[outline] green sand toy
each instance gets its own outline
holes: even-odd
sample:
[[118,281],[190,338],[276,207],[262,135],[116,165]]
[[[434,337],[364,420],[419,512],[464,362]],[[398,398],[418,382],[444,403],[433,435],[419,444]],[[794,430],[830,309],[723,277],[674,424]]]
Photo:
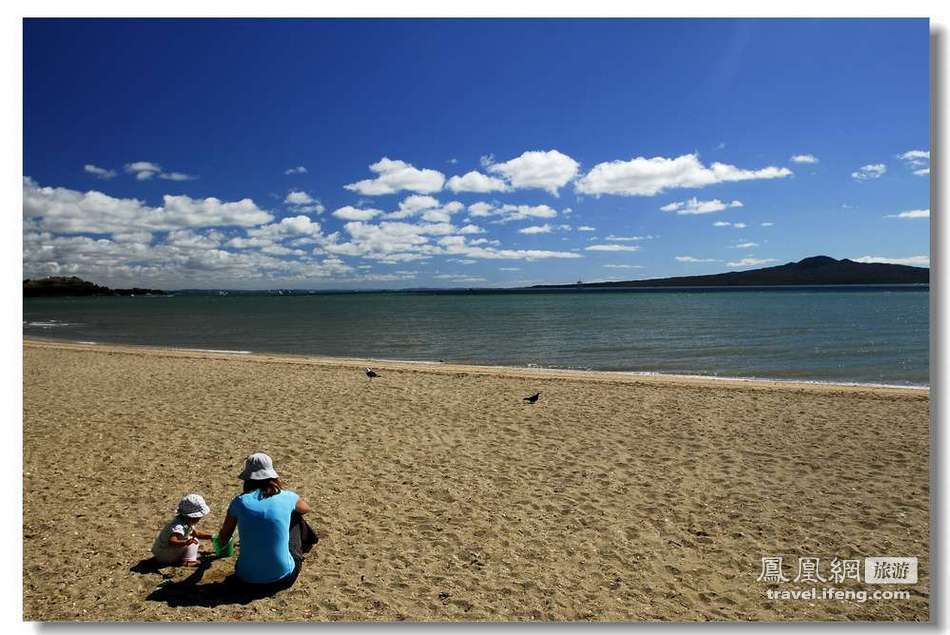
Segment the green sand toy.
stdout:
[[233,535],[226,545],[220,545],[218,534],[214,534],[212,538],[212,545],[216,556],[221,557],[228,557],[233,555],[235,550],[234,547],[234,540]]

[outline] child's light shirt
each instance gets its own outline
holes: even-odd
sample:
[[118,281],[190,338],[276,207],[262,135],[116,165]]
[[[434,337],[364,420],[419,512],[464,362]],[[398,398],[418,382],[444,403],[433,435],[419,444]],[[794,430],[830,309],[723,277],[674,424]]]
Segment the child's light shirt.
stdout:
[[178,515],[164,526],[154,541],[152,548],[152,553],[159,561],[168,563],[175,562],[181,559],[186,546],[182,545],[174,545],[169,542],[169,538],[174,534],[186,540],[192,536],[192,526]]

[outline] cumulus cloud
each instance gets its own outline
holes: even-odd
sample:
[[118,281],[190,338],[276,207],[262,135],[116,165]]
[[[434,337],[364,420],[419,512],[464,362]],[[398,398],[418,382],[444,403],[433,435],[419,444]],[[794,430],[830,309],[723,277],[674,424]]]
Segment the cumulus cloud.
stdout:
[[372,209],[362,209],[351,206],[344,206],[334,211],[331,215],[337,218],[350,221],[366,221],[382,214],[382,210]]
[[632,241],[636,241],[651,240],[657,237],[653,235],[648,235],[620,236],[611,234],[606,237],[605,240],[610,241],[627,242]]
[[528,151],[517,157],[503,163],[492,163],[487,166],[489,172],[503,176],[514,189],[543,189],[557,197],[560,188],[564,186],[576,177],[579,167],[579,163],[570,157],[556,150],[548,151]]
[[444,174],[438,171],[430,169],[419,169],[408,163],[383,157],[381,160],[369,166],[370,170],[378,175],[374,178],[363,180],[344,186],[347,190],[354,191],[366,196],[374,196],[391,194],[406,190],[423,194],[429,194],[442,190],[445,180]]
[[930,152],[925,150],[911,150],[898,155],[898,158],[905,162],[905,166],[912,169],[914,174],[920,176],[925,176],[930,174]]
[[413,223],[386,221],[377,224],[355,221],[344,224],[344,230],[349,237],[348,243],[336,239],[323,241],[317,249],[324,252],[340,255],[348,255],[378,260],[382,262],[405,262],[428,259],[436,255],[453,256],[470,259],[514,259],[537,260],[551,258],[579,258],[578,254],[548,250],[517,250],[496,248],[498,241],[483,239],[470,240],[454,225],[447,223]]
[[930,218],[930,209],[917,209],[915,210],[909,210],[901,212],[897,214],[886,215],[885,217],[888,218],[913,219]]
[[686,201],[670,203],[661,207],[661,211],[668,212],[675,212],[680,215],[702,214],[715,212],[731,208],[736,208],[743,207],[743,202],[736,200],[729,202],[724,202],[717,199],[702,201],[694,197]]
[[307,168],[301,165],[287,169],[283,174],[287,175],[306,174],[308,172]]
[[150,179],[161,171],[161,166],[152,162],[142,161],[138,161],[124,165],[126,172],[134,175],[137,180],[146,180]]
[[675,256],[675,260],[680,262],[691,263],[700,263],[721,262],[720,260],[711,258],[701,258],[690,256]]
[[85,233],[106,234],[142,231],[167,231],[188,227],[233,226],[252,226],[270,222],[273,218],[272,214],[260,208],[249,198],[233,202],[224,202],[214,197],[196,199],[186,196],[164,196],[162,207],[150,207],[140,200],[115,198],[97,191],[81,192],[64,188],[42,187],[27,177],[24,182],[24,219],[35,219],[41,229],[59,233]]
[[811,154],[796,154],[798,155],[793,155],[790,159],[792,162],[802,164],[815,164],[819,162],[818,158]]
[[474,218],[485,217],[497,217],[496,222],[502,223],[535,218],[553,218],[557,216],[557,211],[546,205],[518,205],[510,204],[496,205],[483,202],[478,202],[468,206],[469,215]]
[[761,179],[783,178],[793,174],[788,168],[770,166],[756,170],[744,169],[732,165],[716,162],[706,167],[695,153],[672,158],[658,157],[646,158],[641,156],[627,161],[612,161],[598,164],[576,182],[575,188],[578,193],[599,196],[605,194],[628,196],[653,196],[668,189],[681,188],[699,188],[719,183]]
[[125,165],[124,168],[126,172],[135,176],[136,180],[142,181],[151,179],[156,175],[161,179],[173,181],[185,181],[196,180],[198,176],[175,171],[165,172],[159,164],[153,162],[143,161],[136,161]]
[[635,245],[607,244],[596,244],[583,248],[587,251],[606,252],[632,252],[639,251],[640,247]]
[[93,175],[101,179],[106,180],[114,178],[117,174],[115,170],[107,169],[91,164],[85,164],[83,168],[85,172]]
[[160,179],[175,181],[187,181],[196,180],[198,177],[194,175],[187,174],[179,172],[162,172],[158,175]]
[[447,189],[456,192],[474,192],[478,193],[501,192],[508,191],[512,188],[501,179],[489,176],[476,171],[471,171],[462,176],[454,176],[449,179],[446,185]]
[[893,264],[924,267],[929,267],[929,256],[925,255],[917,255],[919,256],[901,257],[865,256],[851,259],[857,262],[864,263],[874,263]]
[[530,226],[519,229],[517,233],[526,234],[542,234],[551,233],[553,228],[550,224],[545,224],[538,226]]
[[399,220],[419,216],[426,221],[436,223],[450,223],[452,215],[462,210],[465,206],[456,200],[443,205],[435,197],[419,195],[410,195],[400,202],[398,210],[386,214],[382,217],[389,220]]
[[878,164],[872,164],[864,165],[854,172],[851,173],[852,178],[859,181],[865,181],[879,178],[885,174],[887,170],[886,164],[880,163]]
[[596,228],[591,226],[583,225],[578,227],[577,226],[577,230],[583,232],[589,232],[596,231]]
[[325,208],[319,200],[313,198],[309,193],[302,191],[291,190],[284,199],[284,203],[289,206],[295,211],[305,213],[311,213],[320,214],[324,212]]
[[746,223],[738,222],[721,221],[717,221],[713,223],[713,227],[730,227],[738,229],[742,229],[747,227]]
[[750,257],[746,258],[743,258],[735,262],[729,262],[728,267],[738,267],[757,266],[777,262],[777,260],[773,258],[764,258],[766,259]]

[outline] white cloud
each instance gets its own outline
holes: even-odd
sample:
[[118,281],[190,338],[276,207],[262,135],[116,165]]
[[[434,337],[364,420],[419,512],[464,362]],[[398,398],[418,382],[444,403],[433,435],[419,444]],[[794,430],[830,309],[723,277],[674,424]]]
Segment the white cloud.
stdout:
[[515,205],[511,204],[495,205],[483,202],[479,202],[468,206],[468,210],[472,218],[487,217],[499,217],[496,222],[502,223],[535,218],[553,218],[557,216],[557,211],[546,205]]
[[930,161],[930,152],[922,150],[911,150],[898,155],[899,159],[913,163],[918,162],[925,163]]
[[287,169],[284,173],[286,175],[305,174],[308,172],[307,168],[301,165]]
[[714,227],[732,227],[738,229],[742,229],[747,227],[747,224],[742,222],[717,221],[716,221],[713,224]]
[[520,267],[499,267],[499,271],[521,271]]
[[818,158],[811,154],[796,154],[798,155],[793,155],[790,159],[792,162],[802,164],[815,164],[819,162]]
[[41,187],[28,178],[24,180],[23,201],[24,219],[35,219],[40,229],[60,233],[88,233],[105,234],[150,231],[168,231],[186,227],[235,226],[252,226],[272,221],[273,217],[269,212],[262,210],[249,198],[234,202],[223,202],[216,198],[194,199],[187,196],[164,196],[162,207],[151,207],[136,199],[118,199],[96,191],[80,192],[64,188]]
[[126,172],[134,175],[137,180],[146,180],[150,179],[155,175],[161,172],[161,166],[152,162],[142,161],[138,161],[124,165]]
[[467,224],[459,229],[457,233],[464,235],[478,234],[485,233],[484,229],[476,225],[472,224]]
[[763,227],[770,227],[774,225],[774,223],[772,222],[763,222],[759,224]]
[[350,221],[364,221],[369,220],[383,213],[381,210],[373,209],[360,209],[349,205],[337,209],[331,215],[337,218]]
[[447,189],[456,192],[471,192],[484,193],[509,191],[511,188],[501,179],[489,176],[476,171],[471,171],[462,176],[454,176],[449,179],[446,185]]
[[584,248],[587,251],[610,252],[632,252],[639,251],[640,247],[633,245],[607,244],[599,244],[595,245],[591,245]]
[[901,212],[897,214],[887,215],[884,217],[889,218],[911,219],[930,218],[930,209],[918,209],[916,210],[909,210]]
[[113,170],[102,168],[93,164],[84,164],[84,172],[92,174],[98,178],[106,180],[114,178],[117,174],[115,170]]
[[720,260],[711,258],[701,258],[690,256],[675,256],[675,260],[680,262],[693,263],[700,263],[721,262]]
[[582,258],[580,254],[547,250],[524,250],[498,249],[491,247],[476,246],[472,243],[467,243],[463,236],[446,236],[438,241],[439,245],[449,254],[462,255],[473,258],[490,259],[523,259],[529,261],[544,259],[571,259]]
[[495,159],[494,154],[489,153],[480,157],[479,163],[483,168],[487,168],[495,163]]
[[852,178],[859,181],[863,181],[880,178],[887,170],[886,164],[880,163],[878,164],[870,164],[862,166],[856,171],[851,173]]
[[605,240],[623,242],[636,241],[651,240],[657,237],[653,235],[645,235],[623,236],[619,236],[611,234],[606,237]]
[[777,260],[773,258],[759,259],[761,258],[748,257],[735,262],[729,262],[728,267],[742,267],[763,265],[768,263],[777,262]]
[[161,179],[173,181],[184,181],[197,180],[197,176],[179,172],[164,172],[159,164],[153,162],[143,161],[137,161],[125,165],[125,171],[130,174],[134,175],[138,181],[149,180],[156,175]]
[[894,264],[914,266],[925,267],[929,267],[929,256],[922,255],[907,257],[898,257],[898,258],[878,256],[865,256],[853,259],[854,261],[862,263],[875,263]]
[[537,226],[530,226],[519,229],[517,233],[526,234],[537,234],[550,233],[552,230],[552,226],[548,224]]
[[617,264],[606,264],[602,266],[606,268],[617,269],[640,269],[645,268],[641,265]]
[[920,176],[926,176],[930,174],[930,152],[923,150],[911,150],[896,156],[904,162],[907,167],[913,169],[913,174]]
[[741,229],[745,228],[748,226],[744,223],[740,222],[736,222],[732,224],[732,228]]
[[675,212],[680,215],[702,214],[715,212],[730,208],[736,208],[743,207],[743,202],[736,200],[729,202],[724,202],[717,199],[706,201],[701,201],[694,197],[685,201],[679,202],[675,202],[662,206],[660,209],[665,212]]
[[163,172],[158,175],[160,179],[175,181],[188,181],[195,180],[199,177],[196,176],[178,172],[171,172],[167,173]]
[[762,179],[782,178],[793,174],[788,168],[771,166],[756,170],[743,169],[732,165],[716,162],[707,168],[694,153],[674,158],[656,157],[651,158],[639,157],[626,161],[614,161],[597,164],[585,175],[578,180],[575,187],[577,192],[597,196],[608,194],[627,196],[653,196],[671,188],[699,188],[718,183]]
[[247,235],[254,238],[272,239],[270,240],[302,236],[319,236],[321,232],[321,227],[319,223],[313,221],[308,217],[303,215],[292,217],[287,217],[276,223],[267,224],[256,228],[246,230]]
[[435,279],[452,281],[453,282],[486,282],[486,278],[464,274],[459,274],[441,273],[431,276]]
[[291,207],[295,212],[302,213],[309,213],[322,214],[326,209],[319,200],[314,199],[308,192],[291,190],[284,199],[284,203]]
[[515,158],[503,163],[494,163],[488,166],[488,171],[503,176],[514,189],[544,189],[557,197],[559,189],[574,179],[578,172],[579,164],[572,158],[556,150],[548,151],[528,151]]
[[302,191],[290,191],[285,198],[284,202],[291,205],[304,205],[312,203],[316,201],[306,192]]
[[577,231],[588,232],[596,231],[596,228],[591,226],[584,225],[577,227]]
[[387,213],[384,218],[391,219],[404,219],[419,215],[422,211],[438,208],[440,204],[438,200],[432,196],[414,195],[409,195],[399,205],[399,210]]
[[380,161],[369,166],[370,170],[378,175],[376,178],[363,180],[344,186],[346,190],[355,191],[366,196],[373,196],[391,194],[404,190],[425,194],[437,192],[441,190],[445,181],[444,175],[439,171],[428,169],[418,169],[406,162],[383,157]]
[[754,248],[759,246],[759,244],[754,242],[743,242],[732,246],[733,248],[744,249]]

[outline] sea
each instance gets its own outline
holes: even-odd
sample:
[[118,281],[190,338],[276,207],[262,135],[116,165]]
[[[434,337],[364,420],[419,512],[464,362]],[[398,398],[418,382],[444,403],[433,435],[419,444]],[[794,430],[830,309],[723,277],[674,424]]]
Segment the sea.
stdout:
[[30,298],[23,301],[23,336],[100,343],[132,344],[247,353],[269,352],[303,355],[547,368],[596,370],[738,378],[912,386],[929,386],[929,288],[925,285],[876,286],[595,290],[365,292],[296,294],[178,293],[168,296],[65,298]]

